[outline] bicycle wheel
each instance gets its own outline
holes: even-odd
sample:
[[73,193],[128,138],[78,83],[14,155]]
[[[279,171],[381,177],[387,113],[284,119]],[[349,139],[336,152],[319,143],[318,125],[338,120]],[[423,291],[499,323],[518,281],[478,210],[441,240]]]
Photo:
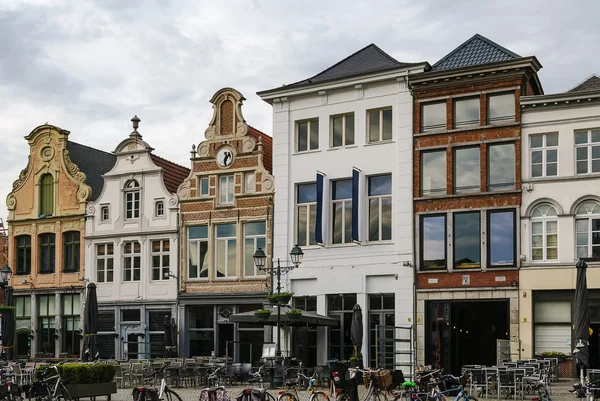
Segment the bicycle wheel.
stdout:
[[309,397],[309,401],[329,401],[329,396],[325,393],[321,391],[316,391]]
[[275,396],[270,393],[267,391],[265,391],[266,400],[269,401],[276,401],[276,400]]
[[164,390],[163,399],[166,401],[182,401],[182,398],[174,391],[168,388]]
[[349,401],[350,399],[350,395],[346,392],[341,392],[343,393],[339,393],[336,397],[336,401]]
[[372,393],[367,401],[388,401],[388,399],[385,393],[386,392],[381,392],[376,390],[372,392]]
[[209,401],[210,397],[207,389],[204,389],[200,391],[199,401]]
[[277,401],[298,401],[294,395],[292,393],[288,392],[284,392],[277,397]]

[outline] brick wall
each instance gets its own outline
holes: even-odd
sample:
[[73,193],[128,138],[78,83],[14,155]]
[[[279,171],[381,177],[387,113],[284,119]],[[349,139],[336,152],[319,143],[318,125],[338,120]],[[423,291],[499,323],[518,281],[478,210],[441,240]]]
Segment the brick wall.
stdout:
[[[479,287],[518,287],[512,283],[518,284],[518,270],[498,270],[494,269],[483,272],[466,270],[449,272],[421,273],[417,275],[418,289],[462,288]],[[463,277],[468,275],[469,284],[463,284]]]

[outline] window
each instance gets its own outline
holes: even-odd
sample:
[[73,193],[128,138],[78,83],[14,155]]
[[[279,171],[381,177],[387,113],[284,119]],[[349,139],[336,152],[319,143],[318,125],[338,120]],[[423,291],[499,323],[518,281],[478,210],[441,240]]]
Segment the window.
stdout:
[[316,243],[315,231],[316,217],[316,208],[317,194],[315,182],[310,184],[302,184],[297,186],[297,210],[296,241],[299,246],[315,245]]
[[480,147],[469,147],[467,148],[456,148],[454,151],[453,163],[454,161],[454,193],[461,193],[480,192]]
[[346,115],[336,116],[331,117],[331,147],[339,147],[343,146],[354,145],[355,141],[354,136],[355,135],[354,128],[354,114],[350,114]]
[[446,215],[430,215],[428,216],[422,216],[420,225],[421,229],[420,241],[421,245],[421,265],[422,269],[446,269]]
[[582,203],[576,210],[576,236],[577,258],[600,257],[600,205],[598,202],[589,200]]
[[367,111],[368,143],[375,143],[383,141],[388,141],[392,140],[393,129],[392,128],[392,108],[387,108],[385,109]]
[[244,173],[244,184],[245,192],[248,193],[253,193],[256,191],[255,178],[255,174],[254,172]]
[[214,349],[214,344],[215,328],[214,330],[215,319],[214,306],[189,306],[189,355],[211,355],[211,353]]
[[[292,355],[303,355],[307,366],[317,366],[317,328],[313,326],[294,326],[292,333],[292,338],[291,342],[292,348]],[[317,296],[302,296],[300,297],[294,297],[292,303],[294,308],[310,312],[317,312]]]
[[258,269],[255,267],[253,256],[256,249],[260,248],[267,253],[266,244],[266,222],[253,222],[244,224],[244,276],[249,277],[261,275],[265,275],[265,272]]
[[332,181],[331,199],[332,233],[332,244],[337,244],[350,243],[352,239],[352,179],[346,179],[344,180]]
[[165,330],[164,326],[165,316],[169,319],[171,318],[171,311],[167,309],[168,310],[154,310],[148,311],[148,333],[150,344],[150,358],[162,358],[165,354]]
[[53,214],[54,202],[54,180],[52,174],[43,174],[40,180],[40,215],[44,215],[48,216]]
[[368,193],[369,215],[369,241],[378,241],[391,240],[392,210],[392,179],[390,174],[385,175],[375,176],[368,177]]
[[216,268],[215,277],[221,277],[236,278],[236,224],[221,224],[216,226],[216,259],[215,257]]
[[230,175],[226,176],[220,176],[220,187],[219,189],[220,193],[220,204],[226,204],[233,203],[234,197],[234,175]]
[[313,120],[301,121],[296,123],[296,152],[301,152],[319,149],[319,135],[318,118]]
[[188,228],[188,278],[192,279],[201,278],[208,278],[208,226],[194,226]]
[[530,149],[531,171],[531,177],[540,177],[555,176],[557,175],[558,151],[558,133],[553,133],[549,134],[534,135],[530,136]]
[[78,272],[80,263],[80,233],[77,231],[70,232],[63,233],[64,249],[64,272]]
[[329,359],[348,360],[354,353],[354,347],[352,343],[351,336],[352,310],[357,302],[356,294],[341,294],[337,295],[328,295],[328,316],[338,320],[338,325],[334,327],[329,327]]
[[392,292],[391,294],[385,294],[369,295],[369,307],[368,311],[369,327],[369,332],[370,366],[378,366],[385,369],[394,369],[395,361],[395,318],[395,296]]
[[164,202],[163,200],[159,200],[155,202],[155,215],[156,217],[160,217],[164,216],[165,212],[164,207]]
[[21,235],[15,237],[17,262],[16,271],[16,275],[23,275],[31,273],[31,235]]
[[129,241],[124,243],[123,252],[123,282],[140,281],[141,277],[141,246],[139,242],[135,241]]
[[55,269],[55,234],[47,233],[39,236],[40,258],[40,273],[44,274],[49,273],[54,273]]
[[515,120],[515,112],[516,108],[515,103],[515,95],[512,91],[511,93],[491,94],[488,95],[488,106],[487,110],[488,116],[487,121],[490,125],[516,121]]
[[38,342],[38,346],[37,351],[52,357],[56,356],[55,355],[55,295],[38,295],[37,297],[38,305],[38,330],[36,334]]
[[455,213],[453,217],[454,231],[453,237],[454,239],[454,268],[480,268],[481,264],[480,251],[481,247],[480,232],[481,234],[480,217],[480,211],[474,212]]
[[593,130],[577,131],[576,130],[575,135],[576,169],[576,174],[583,174],[600,172],[600,129]]
[[440,101],[442,102],[426,103],[421,103],[421,132],[446,130],[446,101]]
[[112,243],[106,244],[96,244],[96,257],[97,279],[98,283],[108,282],[113,282],[113,263],[114,247]]
[[421,196],[446,194],[446,149],[443,150],[429,151],[421,153]]
[[479,126],[480,122],[480,101],[479,97],[456,99],[453,102],[453,128],[462,128],[475,126]]
[[103,222],[109,221],[110,217],[110,213],[109,206],[101,206],[100,213],[102,223]]
[[541,204],[533,209],[531,217],[531,245],[532,253],[531,260],[535,261],[558,260],[558,229],[557,231],[558,221],[557,214],[555,208],[549,204]]
[[62,326],[63,334],[61,352],[66,352],[70,357],[74,355],[80,356],[80,335],[79,331],[80,325],[80,315],[81,311],[80,298],[80,294],[65,294],[61,296],[63,301],[62,308],[63,319]]
[[515,266],[516,245],[515,234],[515,210],[506,210],[500,211],[492,211],[488,212],[488,252],[489,266]]
[[135,180],[129,180],[125,186],[125,203],[126,219],[135,219],[139,218],[140,212],[140,190],[139,183]]
[[170,263],[170,242],[167,238],[162,240],[154,240],[151,242],[152,250],[152,280],[168,280],[170,271],[169,269]]
[[511,189],[515,189],[515,148],[514,143],[503,144],[489,145],[488,150],[488,164],[487,168],[488,172],[488,190],[491,191]]
[[23,330],[29,334],[31,329],[32,322],[31,321],[31,296],[27,295],[25,296],[16,296],[13,298],[16,309],[16,321],[15,328],[17,332]]
[[99,311],[98,316],[98,328],[97,345],[100,359],[115,359],[115,344],[116,338],[114,337],[115,327],[115,314],[113,310],[109,311]]
[[140,309],[122,309],[121,312],[121,321],[124,322],[139,322],[141,319],[141,314]]
[[199,184],[200,191],[200,195],[203,196],[208,196],[209,194],[209,179],[208,177],[204,177],[200,179],[200,186]]

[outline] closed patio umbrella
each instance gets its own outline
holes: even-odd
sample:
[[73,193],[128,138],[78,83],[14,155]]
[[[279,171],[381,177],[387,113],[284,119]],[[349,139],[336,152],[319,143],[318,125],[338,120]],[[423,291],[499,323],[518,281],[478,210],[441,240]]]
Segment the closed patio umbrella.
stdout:
[[177,330],[177,325],[174,317],[172,317],[171,320],[171,340],[173,348],[173,356],[176,357],[178,356],[177,346],[178,342],[177,340],[178,335]]
[[167,358],[171,356],[171,348],[173,344],[172,341],[171,328],[171,324],[170,319],[168,315],[165,315],[164,320],[163,329],[164,327],[164,337],[165,353],[165,357],[168,357]]
[[87,294],[84,315],[84,352],[83,359],[90,361],[98,358],[99,354],[97,347],[97,336],[98,322],[99,318],[96,285],[93,283],[89,283],[87,287]]
[[351,329],[351,338],[352,342],[355,347],[356,351],[356,357],[360,358],[363,339],[364,334],[363,331],[363,317],[362,310],[359,304],[356,304],[353,308],[352,316]]
[[584,369],[588,368],[589,364],[589,323],[590,323],[588,307],[587,270],[587,263],[580,259],[576,265],[577,273],[574,301],[574,325],[575,347],[572,353],[576,356],[577,367],[580,368],[582,384],[584,379]]
[[9,286],[5,290],[5,306],[2,310],[2,323],[1,327],[2,337],[2,344],[4,353],[7,360],[11,360],[13,355],[13,349],[15,337],[15,314],[13,302],[13,288]]

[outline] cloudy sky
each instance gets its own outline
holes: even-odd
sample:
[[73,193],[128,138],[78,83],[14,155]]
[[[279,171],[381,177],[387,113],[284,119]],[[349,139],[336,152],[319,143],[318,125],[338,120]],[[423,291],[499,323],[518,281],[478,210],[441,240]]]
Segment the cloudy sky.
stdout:
[[[28,148],[24,137],[35,127],[46,122],[71,131],[70,140],[110,151],[131,131],[130,118],[136,113],[141,119],[140,132],[159,155],[187,166],[190,146],[200,142],[212,114],[209,99],[220,88],[231,85],[246,96],[244,114],[248,123],[268,133],[271,129],[271,108],[254,93],[312,76],[362,47],[374,43],[400,61],[436,61],[475,33],[479,33],[521,55],[536,55],[544,67],[539,75],[546,93],[566,91],[600,69],[598,52],[600,6],[595,0],[561,1],[554,0],[536,1],[509,0],[493,2],[476,0],[348,1],[305,0],[301,1],[107,0],[0,0],[0,188],[2,203],[27,160]],[[7,213],[4,205],[0,217],[6,219]]]

